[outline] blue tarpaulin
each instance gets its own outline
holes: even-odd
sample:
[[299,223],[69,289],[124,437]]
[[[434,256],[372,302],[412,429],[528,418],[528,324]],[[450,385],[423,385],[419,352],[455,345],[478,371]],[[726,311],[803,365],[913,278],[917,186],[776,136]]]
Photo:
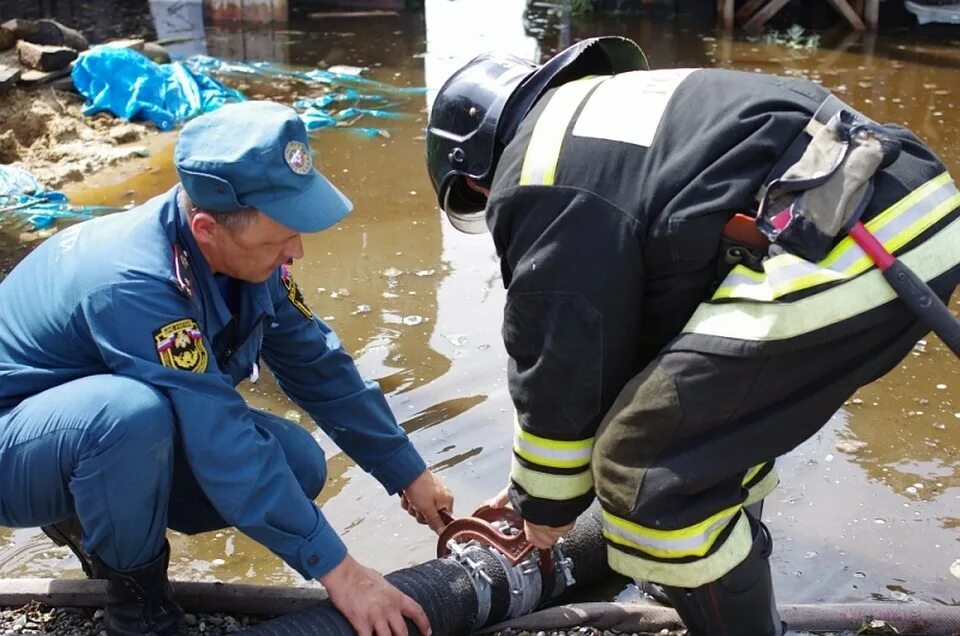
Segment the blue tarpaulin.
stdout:
[[[161,130],[169,130],[200,114],[217,109],[225,103],[247,99],[240,91],[228,88],[212,76],[279,81],[294,81],[316,89],[316,96],[298,99],[292,105],[311,133],[328,128],[346,129],[361,135],[389,137],[388,129],[356,125],[365,119],[394,120],[412,116],[396,110],[426,90],[422,87],[399,87],[361,77],[356,74],[317,69],[303,70],[267,62],[230,62],[207,56],[197,56],[165,65],[159,65],[134,50],[97,47],[81,54],[71,74],[77,90],[88,99],[83,111],[86,116],[106,110],[127,120],[150,120]],[[113,207],[71,205],[63,192],[45,190],[32,174],[22,169],[0,165],[0,224],[12,222],[36,230],[45,229],[61,218],[81,220],[117,211]]]
[[390,137],[387,129],[376,127],[363,127],[355,124],[365,118],[386,119],[400,119],[410,115],[392,110],[425,93],[425,87],[400,87],[352,74],[320,69],[303,70],[270,62],[231,62],[208,56],[192,56],[184,62],[197,73],[212,73],[222,77],[241,78],[249,80],[292,81],[315,87],[321,92],[318,96],[296,100],[291,106],[298,111],[309,132],[335,127],[344,128],[361,135]]
[[31,173],[23,169],[12,166],[0,165],[0,223],[8,223],[12,219],[19,225],[29,226],[31,230],[40,230],[51,226],[59,218],[85,220],[97,215],[117,211],[117,208],[102,206],[74,206],[70,204],[66,195],[58,191],[46,191]]
[[72,75],[75,86],[88,100],[83,111],[87,116],[105,110],[128,120],[139,119],[153,121],[160,130],[168,130],[202,113],[214,110],[227,102],[247,99],[240,91],[226,87],[213,76],[276,81],[288,80],[316,87],[320,95],[295,101],[292,105],[311,132],[333,127],[346,127],[361,135],[390,137],[386,129],[355,125],[362,119],[396,119],[407,116],[393,110],[426,90],[422,87],[399,87],[351,74],[319,69],[303,70],[267,62],[231,62],[208,56],[195,56],[165,65],[158,65],[136,51],[97,46],[79,56]]
[[100,46],[80,54],[72,72],[72,79],[78,91],[88,100],[83,109],[85,115],[106,111],[128,120],[146,120],[154,122],[160,130],[168,130],[202,113],[214,110],[227,102],[245,100],[243,94],[227,87],[205,73],[195,71],[181,61],[160,66],[136,51]]

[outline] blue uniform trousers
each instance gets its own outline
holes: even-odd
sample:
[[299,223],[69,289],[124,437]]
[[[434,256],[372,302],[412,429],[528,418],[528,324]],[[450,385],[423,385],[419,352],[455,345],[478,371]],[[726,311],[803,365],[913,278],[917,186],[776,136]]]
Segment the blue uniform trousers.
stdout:
[[[191,535],[228,526],[204,494],[189,467],[179,440],[171,404],[161,391],[139,381],[119,375],[94,375],[68,382],[31,397],[12,408],[0,409],[0,526],[36,527],[78,516],[84,529],[83,546],[114,569],[126,570],[148,563],[160,553],[168,527]],[[263,411],[250,410],[260,434],[278,440],[290,469],[309,498],[316,498],[325,482],[326,470],[324,452],[306,430],[292,423]],[[194,426],[203,426],[205,422],[190,422]]]

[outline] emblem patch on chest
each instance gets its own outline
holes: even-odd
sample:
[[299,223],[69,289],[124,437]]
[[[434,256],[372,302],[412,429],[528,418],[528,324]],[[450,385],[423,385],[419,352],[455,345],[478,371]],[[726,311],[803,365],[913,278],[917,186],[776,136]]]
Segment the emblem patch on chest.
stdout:
[[303,315],[309,319],[313,320],[313,314],[311,309],[306,304],[302,293],[293,279],[288,267],[284,264],[281,268],[281,279],[283,284],[287,291],[287,296],[289,300]]
[[168,324],[153,333],[160,362],[164,366],[181,370],[202,373],[207,369],[208,359],[208,353],[199,328],[196,322],[192,319],[182,319]]

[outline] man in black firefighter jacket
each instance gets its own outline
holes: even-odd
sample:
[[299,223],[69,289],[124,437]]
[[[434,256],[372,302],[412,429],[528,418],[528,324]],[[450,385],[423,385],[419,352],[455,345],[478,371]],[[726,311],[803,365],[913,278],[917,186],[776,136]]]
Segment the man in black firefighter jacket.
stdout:
[[[551,546],[596,497],[602,505],[610,564],[624,575],[661,584],[692,635],[762,636],[783,634],[769,578],[770,537],[759,517],[759,503],[778,484],[773,462],[817,431],[855,390],[885,373],[901,360],[927,329],[900,302],[862,250],[839,234],[822,260],[808,261],[786,250],[725,240],[725,225],[738,213],[754,214],[765,187],[805,154],[811,120],[829,93],[810,81],[715,69],[650,70],[635,43],[618,37],[582,41],[540,66],[509,56],[480,55],[453,75],[435,97],[427,137],[427,164],[441,206],[458,230],[492,232],[508,293],[502,333],[509,358],[509,387],[517,416],[508,498],[524,518],[526,535],[539,549]],[[860,217],[885,245],[946,299],[960,278],[960,195],[940,160],[912,134],[897,125],[881,127],[900,152],[869,173]]]

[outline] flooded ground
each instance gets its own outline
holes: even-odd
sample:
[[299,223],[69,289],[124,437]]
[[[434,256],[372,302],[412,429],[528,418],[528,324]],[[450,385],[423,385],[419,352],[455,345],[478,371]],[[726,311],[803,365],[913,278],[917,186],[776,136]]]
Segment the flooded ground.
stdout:
[[[315,137],[320,167],[355,201],[355,213],[334,229],[310,238],[294,272],[310,306],[336,328],[365,375],[380,380],[392,407],[431,466],[447,480],[458,496],[457,513],[465,514],[501,487],[508,472],[513,417],[505,383],[505,358],[498,331],[504,294],[490,238],[460,235],[443,223],[423,167],[423,130],[427,105],[420,97],[406,105],[411,119],[391,123],[391,138],[365,138],[341,129]],[[769,498],[765,514],[777,541],[772,566],[781,603],[919,599],[951,603],[960,601],[960,583],[948,570],[960,551],[960,364],[932,336],[891,375],[862,390],[821,432],[779,463],[783,485]],[[655,67],[716,66],[814,78],[878,120],[910,125],[944,157],[955,175],[960,174],[960,133],[955,113],[960,97],[960,30],[903,31],[876,37],[851,34],[842,28],[820,34],[819,48],[807,49],[801,35],[769,43],[721,35],[697,16],[586,19],[558,25],[514,2],[485,0],[427,1],[425,14],[358,19],[304,19],[278,31],[208,29],[202,47],[211,54],[234,59],[269,60],[308,65],[346,64],[371,66],[370,77],[403,85],[437,87],[452,70],[481,50],[499,48],[529,56],[545,55],[576,39],[594,34],[623,34],[637,39]],[[330,479],[322,496],[323,510],[360,560],[387,572],[434,556],[435,539],[415,523],[347,458],[338,454],[330,459]],[[298,584],[302,579],[267,551],[233,530],[191,537],[173,534],[172,574],[175,578]],[[143,201],[176,183],[170,163],[170,144],[147,160],[98,174],[68,192],[76,203],[121,205]],[[76,562],[32,530],[0,529],[0,577],[79,575]],[[302,415],[266,379],[240,388],[252,404],[296,419]],[[0,239],[0,263],[20,257],[15,240]],[[337,451],[319,432],[315,435],[332,456]],[[618,591],[604,589],[596,597],[606,599]]]

